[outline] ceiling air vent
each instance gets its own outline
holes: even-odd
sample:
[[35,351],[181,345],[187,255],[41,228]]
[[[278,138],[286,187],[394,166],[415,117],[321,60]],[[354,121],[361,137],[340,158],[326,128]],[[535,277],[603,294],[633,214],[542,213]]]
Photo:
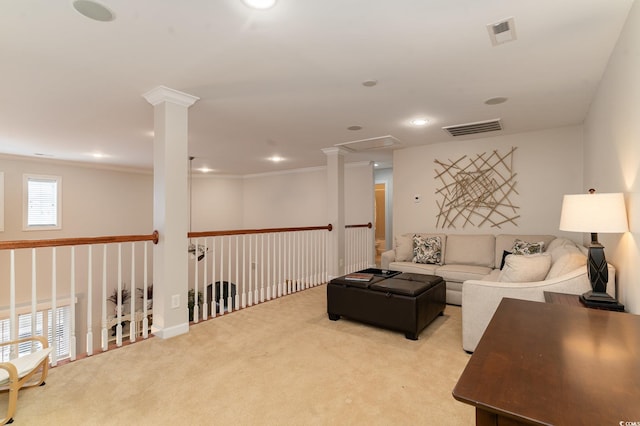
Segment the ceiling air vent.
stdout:
[[335,144],[334,146],[339,147],[345,148],[350,151],[357,152],[371,150],[376,149],[395,148],[400,145],[400,142],[396,137],[389,135],[384,136],[347,142]]
[[456,125],[443,127],[443,129],[452,136],[463,136],[476,134],[503,130],[501,123],[501,118],[492,120]]
[[514,18],[512,17],[496,22],[487,25],[487,29],[491,40],[492,45],[495,46],[508,42],[513,41],[517,38],[515,29]]

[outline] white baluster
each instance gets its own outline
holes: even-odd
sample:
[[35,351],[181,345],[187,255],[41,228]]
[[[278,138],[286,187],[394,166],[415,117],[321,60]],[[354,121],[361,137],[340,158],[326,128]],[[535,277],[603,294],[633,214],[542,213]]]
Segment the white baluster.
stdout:
[[283,262],[282,241],[282,233],[278,233],[278,278],[277,282],[278,284],[277,297],[281,297],[282,295],[282,266]]
[[92,301],[91,303],[92,295],[92,284],[93,280],[92,269],[92,245],[88,245],[87,284],[87,324],[86,347],[85,349],[88,357],[93,354],[93,344],[92,321]]
[[[37,272],[36,264],[37,266],[36,255],[36,249],[32,247],[32,286],[31,290],[32,294],[31,303],[31,333],[34,337],[37,333]],[[34,348],[38,343],[33,342]]]
[[[18,336],[18,321],[15,304],[15,300],[16,296],[15,291],[16,282],[15,269],[15,250],[11,248],[10,253],[10,299],[9,303],[10,307],[10,340],[17,340]],[[10,346],[10,359],[14,359],[18,357],[18,344]]]
[[227,308],[228,312],[232,312],[233,310],[232,302],[231,283],[232,285],[231,266],[232,257],[231,254],[231,237],[229,237],[228,252],[228,273],[227,288],[228,292],[227,297]]
[[57,272],[56,247],[52,247],[52,266],[51,289],[51,300],[52,322],[51,326],[52,334],[51,345],[52,349],[50,354],[51,360],[51,366],[57,366],[57,334],[58,336],[57,327]]
[[212,238],[211,241],[211,284],[212,282],[211,289],[211,317],[215,319],[216,315],[216,243],[218,240],[218,238]]
[[75,246],[71,246],[71,262],[70,269],[71,267],[70,282],[70,291],[71,295],[70,310],[70,338],[69,342],[70,354],[70,360],[75,362],[76,358],[76,351],[75,308],[75,288],[76,284],[75,279]]
[[267,234],[267,272],[266,295],[266,300],[270,300],[271,298],[271,275],[270,277],[271,271],[271,247],[270,234]]
[[130,296],[130,319],[129,330],[130,342],[135,342],[136,338],[137,330],[137,322],[135,308],[136,291],[135,282],[135,243],[131,241],[131,273]]
[[224,283],[223,285],[224,279],[224,236],[222,236],[220,240],[220,274],[219,287],[218,285],[219,291],[219,312],[221,316],[225,313],[224,304],[223,289]]
[[[107,290],[106,292],[107,284],[107,246],[105,243],[103,246],[103,258],[102,281],[102,327],[101,336],[102,350],[107,352],[108,348],[108,341],[107,318]],[[91,314],[89,309],[88,316],[90,317]],[[89,305],[91,299],[89,297]]]
[[261,276],[260,281],[260,303],[264,302],[265,298],[264,289],[264,234],[261,234],[260,251],[260,272]]
[[[203,277],[202,281],[203,289],[203,294],[202,317],[203,320],[207,320],[208,318],[209,307],[208,304],[207,272],[207,255],[208,251],[207,238],[205,238],[203,245],[204,250],[203,269]],[[211,299],[214,300],[214,298]]]
[[192,319],[193,323],[198,323],[199,319],[199,315],[198,294],[199,294],[198,287],[198,282],[199,278],[198,273],[198,258],[199,252],[198,254],[199,239],[196,238],[194,248],[194,257],[195,255],[194,264],[194,279],[193,286],[194,296],[193,317]]
[[[235,304],[236,310],[240,309],[240,304],[239,285],[240,287],[239,278],[239,252],[238,254],[239,246],[239,237],[237,234],[235,240],[236,252],[235,257],[236,267],[235,280],[234,280],[236,285]],[[243,263],[243,267],[244,269],[244,265]]]
[[246,308],[247,304],[246,295],[246,272],[247,268],[246,257],[246,235],[243,234],[242,251],[243,252],[242,259],[243,268],[242,273],[242,308]]
[[117,286],[116,313],[116,319],[117,323],[116,328],[116,346],[121,348],[122,344],[122,327],[121,323],[122,307],[122,256],[121,243],[118,243],[118,254],[117,258],[118,276]]
[[148,338],[149,323],[148,315],[149,317],[148,306],[148,288],[149,290],[148,281],[148,241],[145,241],[144,243],[143,278],[143,303],[142,334],[143,340]]

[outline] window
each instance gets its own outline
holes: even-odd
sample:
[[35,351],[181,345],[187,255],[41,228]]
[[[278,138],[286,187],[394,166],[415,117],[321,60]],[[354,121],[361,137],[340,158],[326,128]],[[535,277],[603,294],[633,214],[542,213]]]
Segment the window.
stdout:
[[24,188],[25,192],[24,201],[24,230],[30,230],[57,229],[61,229],[61,177],[55,176],[24,175]]
[[[55,333],[53,333],[53,322],[51,309],[36,312],[35,335],[44,335],[43,331],[46,330],[48,341],[51,347],[55,338],[57,360],[69,358],[70,354],[70,322],[71,318],[70,305],[56,308],[57,313],[56,318]],[[32,313],[18,314],[18,338],[22,338],[32,336]],[[10,340],[10,318],[0,319],[0,341],[5,342]],[[0,362],[5,362],[9,360],[10,354],[10,346],[2,346],[0,349]],[[30,353],[31,342],[26,342],[18,345],[18,356]]]

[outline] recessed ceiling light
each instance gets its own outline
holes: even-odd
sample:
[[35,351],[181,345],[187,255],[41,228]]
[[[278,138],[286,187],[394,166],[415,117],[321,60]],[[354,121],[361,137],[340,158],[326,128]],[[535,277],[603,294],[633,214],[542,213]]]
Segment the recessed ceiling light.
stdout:
[[379,167],[379,164],[378,163],[374,163],[374,167]]
[[74,9],[84,16],[93,20],[103,22],[107,22],[115,20],[115,15],[109,9],[102,5],[96,2],[87,0],[75,0],[73,4]]
[[276,155],[271,157],[270,156],[269,160],[275,163],[277,163],[285,160],[283,158],[279,156]]
[[411,124],[415,126],[423,126],[427,124],[428,124],[428,120],[421,118],[411,119]]
[[251,8],[255,9],[264,10],[272,8],[276,3],[277,0],[242,0],[245,5]]
[[208,173],[214,171],[214,170],[209,168],[205,166],[205,167],[198,168],[197,170],[203,173]]
[[358,125],[352,125],[354,126],[350,126],[346,129],[353,131],[362,130],[363,127]]
[[377,80],[367,80],[363,82],[362,81],[362,85],[366,87],[372,87],[377,85]]
[[486,100],[483,102],[487,105],[494,105],[501,104],[507,101],[509,99],[505,97],[495,97]]
[[95,153],[91,153],[90,155],[95,158],[104,158],[108,156],[102,153],[97,152]]

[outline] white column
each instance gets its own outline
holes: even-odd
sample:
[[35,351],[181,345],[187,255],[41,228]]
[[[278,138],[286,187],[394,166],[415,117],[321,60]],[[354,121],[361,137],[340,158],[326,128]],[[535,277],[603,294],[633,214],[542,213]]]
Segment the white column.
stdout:
[[329,223],[333,225],[333,229],[330,233],[327,250],[328,256],[327,260],[329,276],[328,279],[344,275],[345,267],[345,227],[344,177],[344,156],[348,153],[343,149],[335,147],[333,148],[326,148],[322,150],[327,157],[327,193],[328,219]]
[[154,229],[158,230],[160,235],[158,244],[154,246],[153,256],[153,333],[163,339],[186,333],[189,329],[187,300],[188,278],[188,148],[188,108],[196,102],[199,98],[160,85],[143,96],[154,108]]

